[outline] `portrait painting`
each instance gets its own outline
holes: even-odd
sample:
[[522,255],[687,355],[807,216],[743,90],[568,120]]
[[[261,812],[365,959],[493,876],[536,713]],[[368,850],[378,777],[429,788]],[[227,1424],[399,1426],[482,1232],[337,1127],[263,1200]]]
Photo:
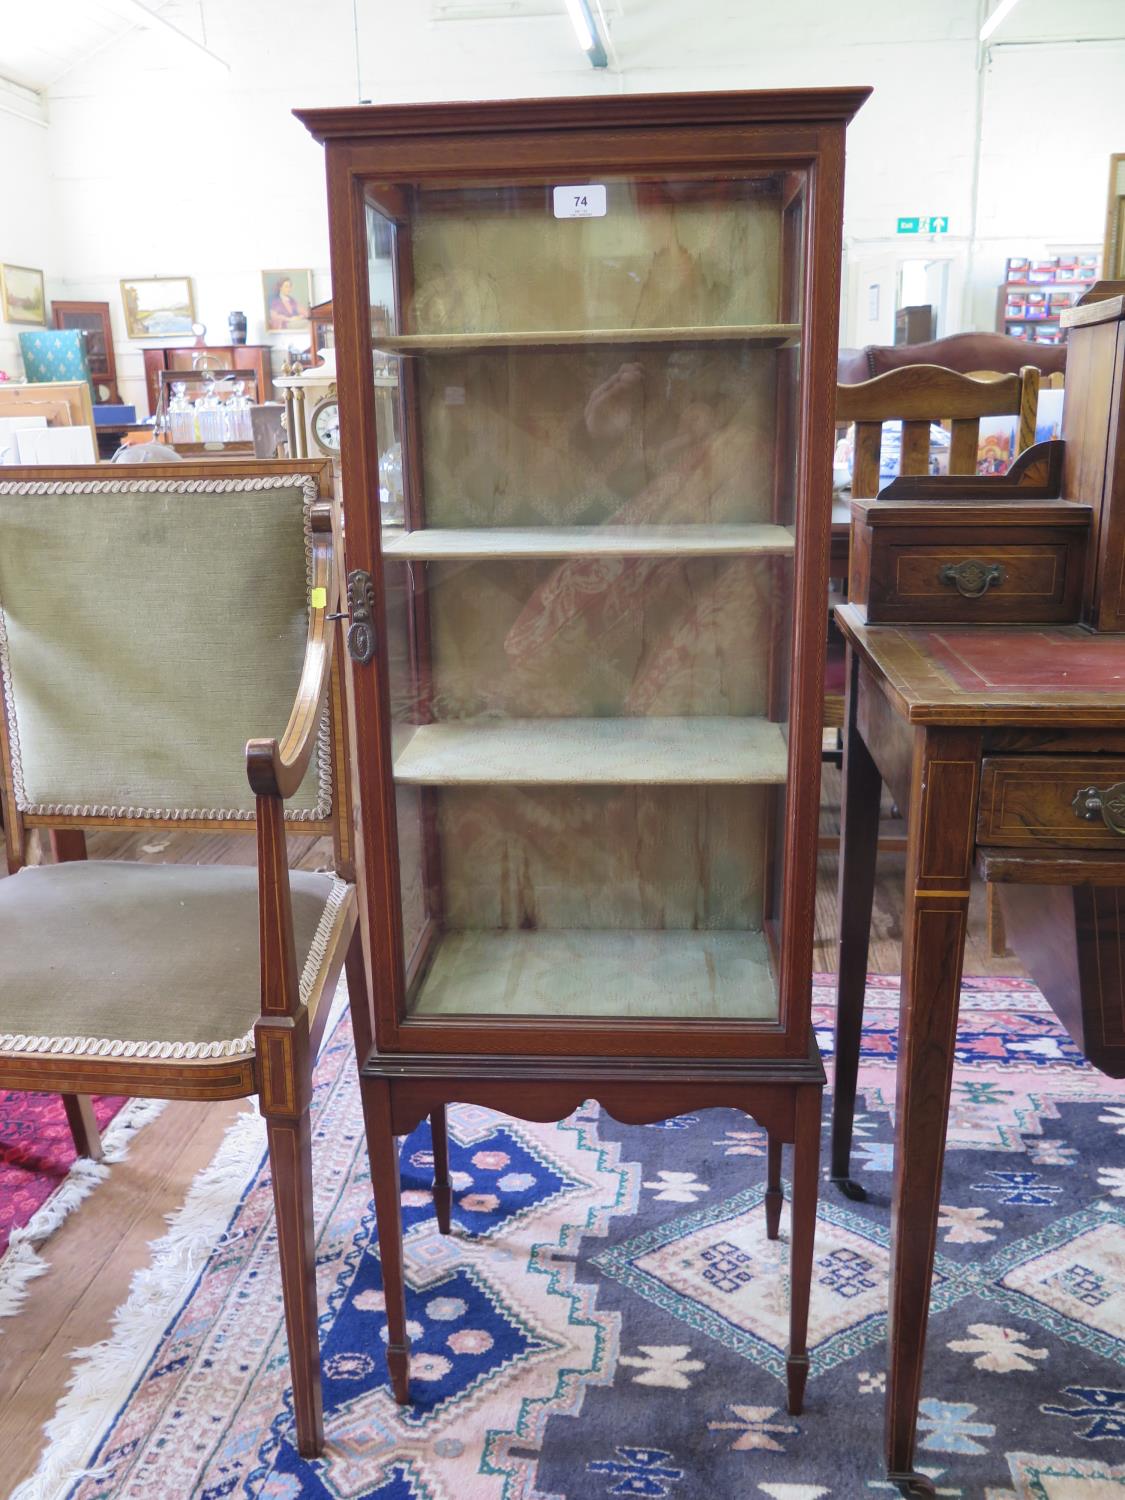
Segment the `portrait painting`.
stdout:
[[309,310],[312,302],[311,285],[311,269],[283,269],[262,271],[262,276],[267,328],[268,332],[285,332],[309,329]]

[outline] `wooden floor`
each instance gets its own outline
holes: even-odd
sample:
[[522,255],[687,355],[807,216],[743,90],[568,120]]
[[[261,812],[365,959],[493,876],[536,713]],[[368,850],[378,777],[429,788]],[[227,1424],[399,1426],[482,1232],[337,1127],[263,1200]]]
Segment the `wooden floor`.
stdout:
[[[40,1427],[53,1413],[70,1374],[70,1352],[107,1336],[114,1311],[125,1300],[133,1272],[148,1262],[148,1244],[163,1235],[166,1216],[178,1209],[195,1175],[210,1162],[230,1121],[247,1105],[169,1103],[160,1118],[138,1134],[127,1161],[113,1167],[110,1176],[66,1222],[45,1247],[51,1270],[33,1283],[26,1311],[0,1325],[0,1453],[6,1453],[3,1482],[11,1488],[34,1469],[41,1446]],[[254,859],[254,840],[216,836],[95,834],[90,840],[91,857],[248,863]],[[880,858],[869,966],[875,973],[899,971],[903,854],[889,852]],[[834,969],[836,855],[826,851],[819,857],[815,970],[826,973]],[[964,971],[975,975],[1024,973],[1015,958],[991,959],[985,941],[983,890],[974,890]],[[291,861],[309,869],[326,868],[332,855],[328,841],[290,838]],[[838,794],[838,773],[825,772],[823,834],[835,832],[833,808]],[[887,832],[902,834],[902,825],[888,820]]]

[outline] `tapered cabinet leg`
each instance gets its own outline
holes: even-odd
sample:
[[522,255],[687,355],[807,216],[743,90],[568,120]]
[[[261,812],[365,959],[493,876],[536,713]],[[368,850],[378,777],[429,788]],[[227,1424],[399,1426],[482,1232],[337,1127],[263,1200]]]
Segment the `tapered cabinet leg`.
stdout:
[[779,1234],[783,1195],[781,1184],[782,1152],[782,1142],[771,1134],[767,1136],[767,1187],[764,1200],[767,1226],[767,1235],[770,1240],[776,1240]]
[[928,1480],[914,1471],[914,1453],[953,1064],[976,817],[980,747],[979,732],[927,728],[917,732],[913,750],[906,877],[892,1203],[891,1276],[886,1424],[888,1477],[908,1496],[935,1493]]
[[857,721],[859,660],[849,645],[843,761],[838,899],[839,911],[839,944],[830,1177],[848,1199],[863,1200],[867,1194],[851,1177],[850,1164],[877,851],[881,777],[859,731]]
[[451,1231],[452,1191],[449,1173],[449,1155],[446,1107],[442,1105],[434,1109],[430,1116],[433,1162],[433,1195],[439,1231],[448,1235]]
[[304,1457],[316,1457],[322,1450],[324,1437],[317,1315],[311,1159],[311,1130],[308,1110],[296,1119],[266,1119],[293,1390],[298,1450]]
[[409,1367],[409,1341],[406,1331],[405,1294],[402,1239],[400,1174],[397,1141],[392,1129],[390,1085],[385,1079],[360,1078],[373,1188],[388,1333],[386,1355],[391,1387],[395,1401],[401,1405],[408,1403]]
[[822,1090],[819,1085],[806,1085],[797,1089],[795,1142],[793,1154],[790,1269],[791,1276],[790,1341],[786,1364],[789,1414],[799,1415],[802,1410],[809,1365],[807,1335],[813,1264],[819,1169]]
[[77,1155],[96,1161],[102,1160],[103,1152],[99,1130],[90,1097],[84,1095],[64,1094],[62,1098],[70,1130]]

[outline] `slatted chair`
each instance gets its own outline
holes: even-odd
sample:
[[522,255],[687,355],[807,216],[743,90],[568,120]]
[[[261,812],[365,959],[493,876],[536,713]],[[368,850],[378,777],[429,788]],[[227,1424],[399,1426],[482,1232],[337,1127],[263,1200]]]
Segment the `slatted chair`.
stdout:
[[[1017,453],[1034,443],[1040,372],[1035,366],[1024,366],[1018,375],[968,375],[934,365],[914,364],[895,369],[861,382],[837,385],[836,424],[855,424],[851,494],[853,499],[875,498],[880,489],[880,456],[883,422],[902,421],[900,474],[916,475],[929,473],[931,424],[946,423],[950,426],[949,473],[966,474],[976,473],[981,417],[1018,414]],[[826,673],[824,724],[837,729],[843,722],[843,643],[831,630]],[[830,757],[839,762],[839,751]]]
[[837,386],[837,422],[856,423],[851,493],[854,499],[874,498],[878,493],[882,423],[897,420],[902,422],[900,473],[908,476],[929,473],[931,423],[950,422],[949,473],[958,474],[976,473],[980,419],[989,415],[1019,415],[1017,453],[1033,443],[1040,377],[1038,368],[1025,365],[1018,375],[980,378],[929,365],[908,365],[856,384]]
[[[130,475],[98,467],[5,470],[0,484],[0,749],[9,877],[0,881],[0,1087],[206,1100],[256,1095],[267,1127],[299,1450],[315,1456],[323,1442],[312,1209],[309,1110],[312,1066],[341,968],[347,962],[357,1043],[366,1051],[371,1031],[356,913],[336,626],[329,621],[337,590],[327,463],[297,462],[154,465]],[[86,829],[150,828],[257,832],[257,866],[158,864],[82,859],[74,840]],[[288,870],[286,828],[334,837],[334,875]],[[64,831],[66,859],[38,866],[25,865],[26,835],[35,828]]]

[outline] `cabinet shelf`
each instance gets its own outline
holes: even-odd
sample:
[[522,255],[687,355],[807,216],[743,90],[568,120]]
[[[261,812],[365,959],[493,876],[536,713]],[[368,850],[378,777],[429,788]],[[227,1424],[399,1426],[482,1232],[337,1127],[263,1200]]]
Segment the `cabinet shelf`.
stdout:
[[566,559],[576,557],[626,557],[792,555],[795,545],[793,529],[771,524],[718,525],[631,526],[444,529],[424,529],[399,533],[383,531],[383,554],[389,559],[413,561],[467,561],[503,558],[538,559]]
[[689,1020],[776,1021],[779,1008],[764,935],[753,931],[635,930],[454,931],[443,935],[409,1014],[414,1018],[471,1015],[519,1014],[637,1020],[658,1017]]
[[801,325],[797,323],[688,326],[684,327],[508,331],[455,334],[426,334],[382,336],[372,342],[374,349],[391,353],[466,353],[523,348],[533,349],[563,345],[688,344],[722,342],[748,342],[770,347],[785,347],[800,341]]
[[780,725],[763,718],[707,717],[653,718],[620,718],[508,720],[499,722],[455,721],[395,729],[395,778],[398,783],[435,786],[482,785],[702,785],[783,784],[787,776],[787,745]]

